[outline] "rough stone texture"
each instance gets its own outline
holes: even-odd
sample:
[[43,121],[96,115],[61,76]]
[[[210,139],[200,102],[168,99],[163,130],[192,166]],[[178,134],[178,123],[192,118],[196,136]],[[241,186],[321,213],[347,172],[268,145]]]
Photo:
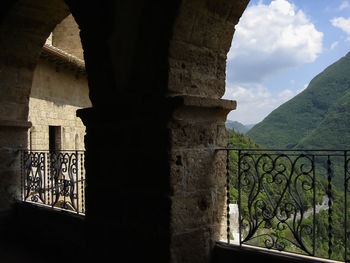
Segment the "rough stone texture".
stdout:
[[54,102],[58,105],[70,105],[78,107],[91,107],[92,105],[89,98],[89,94],[88,83],[86,75],[78,74],[74,71],[64,68],[64,66],[57,66],[54,62],[50,62],[45,59],[40,59],[34,71],[33,79],[30,97],[34,98],[43,99]]
[[15,201],[20,198],[21,186],[21,171],[20,166],[21,156],[20,151],[17,149],[26,147],[27,142],[26,137],[22,136],[25,135],[29,125],[29,123],[23,122],[8,122],[0,122],[0,198],[0,214],[7,214],[10,209]]
[[42,46],[46,38],[53,29],[57,23],[61,21],[69,13],[68,8],[63,1],[59,0],[48,1],[44,0],[24,0],[22,1],[5,1],[0,12],[0,36],[0,47],[1,51],[0,56],[0,141],[0,151],[5,159],[11,160],[11,163],[18,163],[10,171],[7,169],[0,170],[0,189],[1,194],[0,211],[6,214],[5,211],[10,209],[13,204],[14,200],[20,198],[20,157],[17,153],[19,148],[25,148],[27,144],[27,131],[30,126],[28,120],[28,104],[34,69],[40,54]]
[[191,1],[183,1],[183,5],[179,12],[174,28],[174,35],[169,48],[170,61],[169,84],[169,90],[176,93],[187,94],[218,98],[223,96],[225,89],[225,79],[226,55],[231,45],[232,38],[234,31],[234,27],[249,1],[248,0],[234,1],[230,1],[220,0],[218,4],[217,1]]
[[83,51],[79,33],[80,31],[77,25],[73,16],[69,14],[69,16],[56,26],[52,34],[52,45],[73,55],[81,59],[84,59],[83,55]]
[[49,126],[61,126],[62,137],[61,140],[61,150],[85,150],[84,144],[85,128],[80,118],[76,117],[76,111],[81,108],[79,107],[68,105],[58,105],[53,102],[41,99],[31,98],[29,106],[29,120],[32,123],[33,127],[29,130],[28,147],[33,150],[49,150]]
[[170,48],[170,62],[169,81],[169,91],[176,93],[194,95],[207,96],[217,98],[219,98],[223,96],[225,88],[225,72],[226,56],[206,48],[199,48],[196,46],[178,41],[172,41]]
[[203,149],[195,150],[178,149],[172,152],[172,163],[176,163],[172,167],[172,182],[171,186],[175,194],[188,193],[192,193],[204,189],[208,189],[217,187],[222,190],[225,186],[226,174],[221,172],[224,171],[226,167],[226,154],[224,151],[208,150]]
[[29,106],[29,113],[28,120],[32,123],[33,127],[28,131],[28,147],[33,150],[49,150],[49,126],[61,126],[61,131],[62,135],[61,142],[61,149],[66,150],[85,150],[84,141],[85,127],[80,118],[76,116],[76,110],[92,106],[88,96],[88,85],[86,76],[64,68],[58,69],[55,63],[46,61],[45,59],[40,59],[34,72],[33,81]]
[[[183,105],[176,108],[173,114],[173,121],[169,124],[172,149],[171,162],[171,184],[173,193],[171,258],[173,262],[208,262],[215,240],[224,240],[226,233],[226,197],[225,193],[226,183],[226,153],[213,150],[226,146],[226,133],[224,123],[228,112],[236,107],[235,102],[226,102],[218,100],[225,92],[225,81],[226,55],[230,47],[235,25],[249,1],[183,1],[174,28],[174,34],[169,47],[169,69],[168,88],[171,94],[193,95],[190,100],[184,101]],[[198,103],[201,99],[192,99],[196,96],[212,98],[212,102],[205,100]],[[191,249],[186,245],[191,243]]]
[[[183,96],[173,114],[173,119],[169,124],[172,152],[170,164],[171,170],[172,208],[173,214],[171,223],[172,239],[172,262],[204,262],[208,260],[212,248],[216,240],[222,239],[225,227],[226,199],[226,152],[217,150],[217,148],[226,146],[224,123],[228,111],[236,106],[235,102],[189,96]],[[200,246],[189,249],[185,246],[186,240],[193,238],[200,242]]]

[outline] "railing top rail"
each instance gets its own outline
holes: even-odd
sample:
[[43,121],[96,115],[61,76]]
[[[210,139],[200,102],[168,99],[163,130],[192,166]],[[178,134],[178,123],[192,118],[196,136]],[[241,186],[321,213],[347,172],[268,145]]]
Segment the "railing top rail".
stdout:
[[216,148],[216,150],[227,150],[246,151],[251,151],[258,152],[262,151],[275,152],[349,152],[350,150],[350,149],[287,149],[275,148],[277,149],[271,148],[231,148],[227,147],[225,148]]
[[49,150],[45,149],[47,150],[39,150],[41,149],[37,150],[23,149],[21,149],[22,151],[33,152],[59,152],[57,153],[62,152],[85,152],[85,150],[71,150],[67,149],[63,150],[54,150],[56,151]]

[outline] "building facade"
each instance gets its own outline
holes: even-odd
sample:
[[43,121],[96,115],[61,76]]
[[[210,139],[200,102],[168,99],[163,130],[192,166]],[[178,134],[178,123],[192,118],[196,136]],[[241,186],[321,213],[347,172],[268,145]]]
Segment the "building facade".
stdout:
[[[66,40],[61,36],[62,32],[71,32],[80,35],[72,30],[68,30],[77,28],[73,17],[69,16],[51,33],[50,38],[43,47],[39,60],[34,71],[33,79],[29,103],[29,110],[28,121],[32,123],[32,127],[28,130],[28,149],[33,150],[85,150],[84,143],[85,127],[80,118],[75,115],[78,109],[92,107],[89,97],[88,83],[85,68],[84,60],[73,55],[52,45],[55,44],[72,51],[70,45],[75,45],[74,41],[80,41],[80,38],[71,39],[66,45],[60,45],[59,41],[52,40],[59,38]],[[81,56],[78,44],[77,48],[72,52],[76,51],[77,55]],[[66,30],[60,30],[63,24]]]

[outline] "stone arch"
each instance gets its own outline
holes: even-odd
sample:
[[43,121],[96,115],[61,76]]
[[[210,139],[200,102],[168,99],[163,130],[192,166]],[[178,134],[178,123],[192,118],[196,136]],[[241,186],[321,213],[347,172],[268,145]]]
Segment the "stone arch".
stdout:
[[[222,172],[225,168],[225,155],[215,154],[215,148],[226,145],[224,123],[227,113],[236,106],[234,102],[219,100],[224,92],[226,56],[230,45],[234,27],[249,0],[219,0],[147,1],[143,0],[103,1],[65,0],[79,26],[89,83],[91,101],[94,108],[81,110],[79,114],[87,128],[85,143],[87,152],[85,165],[89,184],[87,190],[86,215],[88,227],[87,234],[87,253],[96,259],[108,260],[117,254],[120,259],[130,262],[147,259],[162,262],[208,262],[220,225],[224,200],[224,178]],[[13,6],[9,5],[1,21],[1,35],[12,34],[12,38],[0,39],[0,46],[6,50],[0,58],[0,67],[18,69],[27,68],[21,76],[30,79],[35,63],[45,39],[55,26],[67,13],[56,6],[61,1],[31,0],[18,0]],[[2,128],[5,137],[15,129],[13,123],[26,128],[27,103],[30,85],[23,85],[25,92],[16,91],[15,95],[24,94],[22,112],[14,115],[9,128]],[[18,28],[20,20],[24,24],[29,22],[18,37],[12,31]],[[13,80],[6,81],[8,75],[0,73],[0,80],[13,84]],[[16,154],[13,150],[3,159],[14,159]],[[18,138],[27,139],[21,127]],[[21,142],[12,143],[12,149],[17,149]],[[11,50],[13,42],[16,50]],[[44,21],[46,16],[49,24]],[[41,12],[46,9],[46,15]],[[17,121],[23,122],[22,126]]]
[[0,194],[2,197],[0,203],[0,210],[7,210],[12,204],[14,200],[19,198],[20,194],[20,171],[19,167],[20,153],[18,150],[26,147],[27,143],[27,130],[32,125],[27,121],[28,115],[28,105],[34,69],[44,43],[46,39],[57,23],[64,19],[69,14],[69,10],[62,0],[47,1],[41,0],[36,1],[20,0],[18,1],[7,1],[4,5],[3,15],[0,24],[0,47],[1,51],[0,58],[0,79],[1,83],[0,90],[0,133],[2,139],[0,143],[0,153],[4,161],[1,165],[1,171]]
[[[171,179],[173,192],[172,199],[171,240],[171,257],[174,262],[207,262],[210,256],[216,240],[226,240],[226,153],[222,151],[217,152],[214,148],[226,148],[226,132],[225,123],[227,114],[237,106],[235,102],[220,99],[225,91],[225,75],[227,54],[230,48],[235,27],[250,0],[236,1],[194,1],[188,0],[182,2],[174,25],[174,29],[169,48],[169,72],[168,89],[171,97],[182,97],[183,103],[170,123],[173,132],[172,143]],[[194,241],[189,250],[186,240]],[[182,160],[180,166],[178,160]]]
[[217,99],[222,97],[225,91],[225,80],[226,58],[228,52],[230,48],[235,28],[249,1],[250,0],[230,1],[225,0],[215,1],[202,1],[188,0],[182,2],[177,18],[174,25],[174,30],[169,49],[169,91],[176,94],[182,94],[208,97]]

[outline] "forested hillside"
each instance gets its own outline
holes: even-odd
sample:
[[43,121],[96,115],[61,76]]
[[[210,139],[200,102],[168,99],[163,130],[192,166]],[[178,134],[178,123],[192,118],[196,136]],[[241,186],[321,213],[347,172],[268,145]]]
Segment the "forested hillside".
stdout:
[[321,73],[312,79],[308,87],[298,95],[275,110],[261,122],[248,131],[246,135],[265,147],[274,148],[350,148],[350,52],[347,55],[328,67]]

